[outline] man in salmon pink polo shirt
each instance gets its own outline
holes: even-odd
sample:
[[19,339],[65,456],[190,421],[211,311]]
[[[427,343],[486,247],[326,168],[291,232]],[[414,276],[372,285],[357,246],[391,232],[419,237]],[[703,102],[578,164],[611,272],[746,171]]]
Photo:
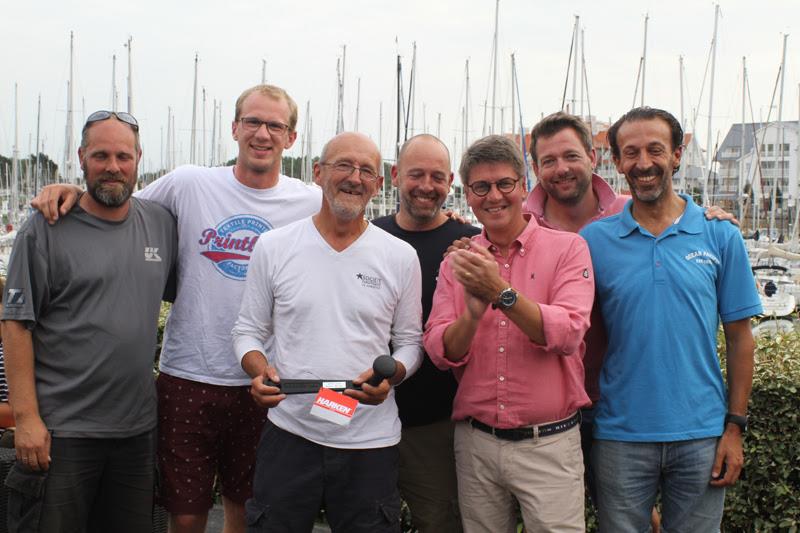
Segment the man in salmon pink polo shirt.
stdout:
[[515,499],[520,505],[526,530],[584,531],[583,465],[578,427],[580,408],[590,403],[583,386],[583,337],[588,328],[594,290],[590,256],[585,242],[578,235],[544,228],[521,209],[526,196],[524,161],[515,143],[501,136],[488,136],[472,144],[463,156],[460,171],[470,206],[485,230],[473,239],[468,248],[455,251],[443,262],[424,339],[425,350],[440,369],[453,368],[459,383],[452,415],[456,421],[455,448],[460,507],[465,531],[516,532]]

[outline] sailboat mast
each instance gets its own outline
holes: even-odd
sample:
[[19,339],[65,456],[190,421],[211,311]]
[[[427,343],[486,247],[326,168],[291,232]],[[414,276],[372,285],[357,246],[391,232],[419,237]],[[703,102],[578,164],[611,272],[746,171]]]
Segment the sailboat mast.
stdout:
[[261,84],[265,84],[266,82],[266,60],[262,58],[262,67],[261,80]]
[[581,69],[580,84],[580,115],[583,119],[584,115],[584,94],[585,86],[584,88],[585,76],[585,55],[584,50],[585,36],[584,31],[585,30],[581,29],[580,34],[580,42],[581,64],[580,71]]
[[495,24],[493,40],[493,67],[492,90],[492,101],[491,124],[491,129],[490,133],[496,133],[495,126],[496,96],[497,85],[498,51],[498,35],[499,27],[498,29],[499,15],[499,0],[496,0],[495,20]]
[[342,46],[343,53],[341,58],[337,60],[337,118],[336,133],[338,134],[344,131],[344,108],[343,104],[344,98],[344,83],[345,73],[346,51],[346,45]]
[[112,75],[111,98],[111,107],[112,111],[116,112],[118,108],[116,80],[116,54],[112,54]]
[[36,135],[36,162],[34,176],[34,193],[38,192],[40,187],[41,169],[41,160],[40,155],[41,151],[40,140],[40,128],[41,106],[41,94],[38,95],[37,112]]
[[133,114],[133,102],[132,79],[132,36],[129,37],[125,46],[126,46],[128,54],[128,66],[127,89],[127,111],[129,114]]
[[712,42],[711,61],[711,71],[709,97],[709,109],[707,131],[707,148],[706,152],[707,160],[707,170],[704,174],[703,199],[703,205],[709,205],[710,199],[708,193],[708,181],[713,165],[712,160],[713,156],[712,133],[712,124],[714,93],[715,67],[719,13],[720,11],[719,4],[715,4],[714,30]]
[[354,126],[354,131],[359,131],[359,125],[360,103],[360,93],[361,79],[362,78],[358,77],[357,82],[357,93],[356,108]]
[[400,135],[402,116],[401,106],[402,90],[402,81],[401,74],[402,70],[401,57],[398,53],[397,57],[396,72],[397,97],[396,100],[396,132],[395,155],[395,161],[399,157],[400,141]]
[[[744,199],[742,195],[745,182],[744,171],[744,166],[746,125],[746,88],[747,78],[746,57],[742,56],[742,61],[742,118],[740,142],[739,177],[739,185],[738,189],[739,199],[739,211],[738,218],[743,221],[743,209]],[[751,189],[752,192],[752,184]]]
[[570,113],[575,114],[577,110],[577,90],[576,92],[577,84],[577,72],[579,35],[580,21],[580,16],[576,15],[575,18],[575,25],[573,35],[574,41],[572,47],[574,51],[573,58],[572,89],[572,102],[570,110]]
[[[416,62],[417,52],[417,48],[416,41],[414,41],[412,47],[412,58],[410,78],[409,95],[406,124],[410,126],[411,135],[415,135],[415,119],[416,97],[416,86],[417,66]],[[405,135],[405,139],[408,140],[408,126]]]
[[73,118],[73,91],[74,81],[73,77],[74,37],[72,30],[70,33],[70,49],[69,72],[69,76],[67,96],[67,110],[66,133],[65,162],[65,178],[68,183],[75,182],[73,155],[74,144],[73,133],[74,129]]
[[464,118],[464,131],[463,146],[462,150],[466,150],[469,141],[470,105],[470,86],[469,63],[469,59],[467,59],[465,69],[465,82],[466,86],[465,91]]
[[196,137],[197,133],[196,129],[197,101],[197,88],[198,66],[198,55],[196,52],[194,60],[194,70],[193,93],[191,128],[190,147],[190,163],[194,165],[197,163],[196,158]]
[[645,76],[646,72],[647,52],[647,35],[648,29],[649,13],[645,15],[644,29],[643,48],[641,70],[641,92],[640,105],[644,107],[645,97]]
[[215,166],[216,160],[215,153],[217,126],[217,103],[216,99],[213,99],[212,104],[212,127],[210,149],[210,166]]
[[[778,136],[779,152],[778,150],[780,164],[779,185],[775,189],[779,186],[783,186],[785,177],[784,164],[785,156],[783,148],[785,141],[785,130],[782,118],[784,93],[786,61],[786,55],[788,35],[784,34],[783,39],[783,43],[781,67],[781,79],[779,95],[777,121],[779,134]],[[772,216],[774,220],[776,205],[773,202]],[[789,190],[790,197],[794,197],[794,190]],[[785,196],[786,191],[783,192]]]
[[12,168],[10,190],[10,199],[8,207],[8,222],[14,226],[16,223],[16,217],[19,203],[18,196],[18,168],[19,164],[18,159],[19,155],[18,136],[18,86],[16,82],[14,85],[14,142],[12,158]]
[[511,55],[511,72],[512,76],[511,89],[511,110],[512,126],[511,130],[512,134],[516,135],[516,94],[515,96],[516,78],[515,61],[514,52]]
[[202,119],[201,130],[202,144],[201,161],[201,165],[207,165],[208,163],[206,160],[206,91],[204,86],[202,89]]

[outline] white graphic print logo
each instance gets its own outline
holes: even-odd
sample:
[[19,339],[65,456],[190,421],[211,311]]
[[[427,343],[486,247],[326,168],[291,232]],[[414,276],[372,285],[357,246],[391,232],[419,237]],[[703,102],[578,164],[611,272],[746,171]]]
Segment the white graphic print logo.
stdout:
[[145,247],[144,249],[145,261],[157,262],[161,262],[162,260],[158,253],[158,247]]

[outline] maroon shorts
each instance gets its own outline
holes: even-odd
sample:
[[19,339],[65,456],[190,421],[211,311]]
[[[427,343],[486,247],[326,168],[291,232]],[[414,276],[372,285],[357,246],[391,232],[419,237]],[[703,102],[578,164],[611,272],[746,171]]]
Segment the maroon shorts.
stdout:
[[214,482],[217,475],[220,481],[222,496],[241,505],[251,496],[257,444],[266,418],[267,410],[257,406],[249,393],[249,386],[220,386],[191,381],[161,373],[157,379],[158,403],[158,441],[157,446],[160,481],[157,501],[172,514],[202,514],[212,507]]

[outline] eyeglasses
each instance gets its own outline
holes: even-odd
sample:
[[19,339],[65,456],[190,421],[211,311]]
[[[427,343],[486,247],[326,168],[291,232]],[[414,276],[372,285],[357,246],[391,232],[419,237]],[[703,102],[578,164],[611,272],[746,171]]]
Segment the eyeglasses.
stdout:
[[351,176],[355,170],[359,171],[360,178],[363,180],[375,181],[379,178],[378,174],[370,168],[364,167],[358,167],[345,162],[341,162],[337,163],[319,163],[323,166],[329,166],[333,168],[333,173],[341,178],[347,178]]
[[252,133],[258,131],[262,125],[265,125],[269,133],[275,135],[280,135],[286,132],[290,129],[289,125],[274,121],[263,121],[254,117],[243,117],[239,119],[244,130]]
[[107,120],[112,117],[114,117],[123,122],[131,126],[134,131],[139,132],[139,126],[138,122],[131,114],[124,112],[116,112],[103,110],[99,110],[89,115],[86,121],[86,126],[95,122]]
[[505,177],[495,182],[479,181],[467,185],[474,194],[480,197],[483,197],[489,194],[493,185],[496,187],[499,192],[506,194],[512,192],[515,188],[517,184],[522,178],[514,179],[509,177]]

